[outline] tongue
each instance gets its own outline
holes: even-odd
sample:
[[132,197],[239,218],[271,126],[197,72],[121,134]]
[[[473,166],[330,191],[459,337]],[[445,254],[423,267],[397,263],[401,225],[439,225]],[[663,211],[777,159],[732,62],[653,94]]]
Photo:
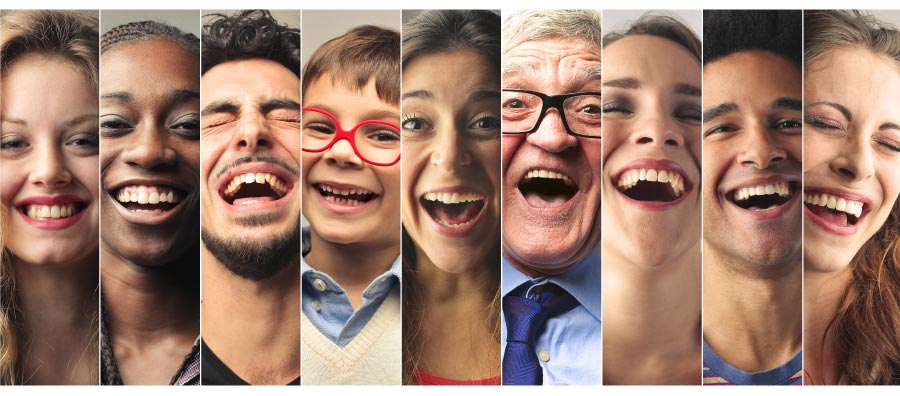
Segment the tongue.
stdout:
[[251,197],[235,199],[232,204],[235,206],[251,204],[257,203],[274,201],[275,199],[273,197],[265,196],[260,196],[258,197]]
[[812,205],[808,205],[809,210],[830,223],[834,224],[838,226],[844,227],[849,226],[847,216],[844,212],[837,211],[824,206]]
[[529,192],[524,194],[525,199],[530,205],[535,206],[544,206],[549,204],[551,206],[556,206],[564,204],[569,199],[567,196],[559,194],[543,194],[536,192]]
[[477,215],[480,210],[480,205],[475,202],[464,202],[466,203],[450,204],[436,204],[433,211],[433,215],[435,219],[444,224],[456,225],[466,223],[472,220]]

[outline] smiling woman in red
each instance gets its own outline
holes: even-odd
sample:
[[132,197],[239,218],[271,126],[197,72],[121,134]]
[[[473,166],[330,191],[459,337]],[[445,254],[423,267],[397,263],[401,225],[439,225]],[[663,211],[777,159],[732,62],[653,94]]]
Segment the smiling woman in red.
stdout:
[[2,58],[2,136],[0,140],[0,155],[3,161],[0,201],[9,209],[8,260],[2,271],[3,296],[0,320],[0,374],[0,383],[55,384],[97,384],[97,366],[98,186],[97,19],[84,14],[64,11],[11,11],[0,21],[0,54]]

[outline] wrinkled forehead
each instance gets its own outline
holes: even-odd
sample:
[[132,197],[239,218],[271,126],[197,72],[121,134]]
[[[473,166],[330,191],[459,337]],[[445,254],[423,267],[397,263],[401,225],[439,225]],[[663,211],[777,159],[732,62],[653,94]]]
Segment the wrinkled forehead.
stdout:
[[590,87],[599,87],[601,74],[601,64],[600,47],[580,39],[559,37],[539,40],[525,41],[505,49],[502,73],[504,88],[532,89],[550,94],[558,94],[585,90]]

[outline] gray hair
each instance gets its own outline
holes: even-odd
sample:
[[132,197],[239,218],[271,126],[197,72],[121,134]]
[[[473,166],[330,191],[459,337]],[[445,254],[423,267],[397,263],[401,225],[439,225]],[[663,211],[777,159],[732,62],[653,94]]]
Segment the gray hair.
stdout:
[[527,41],[540,40],[559,37],[573,37],[595,45],[599,50],[601,46],[602,31],[601,26],[602,17],[600,11],[596,10],[525,10],[516,12],[509,16],[503,25],[503,49],[506,50]]

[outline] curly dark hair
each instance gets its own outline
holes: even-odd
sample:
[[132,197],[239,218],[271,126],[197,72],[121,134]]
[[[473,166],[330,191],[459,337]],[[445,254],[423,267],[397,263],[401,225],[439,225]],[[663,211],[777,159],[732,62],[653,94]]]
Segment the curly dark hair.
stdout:
[[763,50],[779,55],[800,67],[802,63],[803,52],[802,43],[803,32],[802,27],[802,15],[800,10],[705,10],[703,18],[704,33],[703,63],[707,64],[737,52],[748,50]]
[[249,59],[267,59],[283,65],[300,78],[302,73],[301,48],[301,30],[282,25],[266,10],[244,10],[235,15],[212,14],[212,19],[203,25],[202,42],[202,64],[201,69],[203,74],[215,66],[226,62]]

